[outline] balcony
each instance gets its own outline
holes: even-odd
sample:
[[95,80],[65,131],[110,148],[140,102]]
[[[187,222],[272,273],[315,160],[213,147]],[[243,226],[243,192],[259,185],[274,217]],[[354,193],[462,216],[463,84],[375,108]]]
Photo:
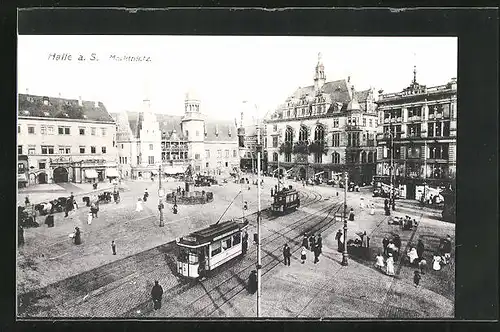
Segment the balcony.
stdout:
[[417,115],[415,116],[408,117],[408,122],[418,122],[422,121],[421,117]]
[[345,130],[348,131],[361,131],[362,129],[359,125],[355,124],[356,125],[350,124],[349,126],[349,124],[345,126]]

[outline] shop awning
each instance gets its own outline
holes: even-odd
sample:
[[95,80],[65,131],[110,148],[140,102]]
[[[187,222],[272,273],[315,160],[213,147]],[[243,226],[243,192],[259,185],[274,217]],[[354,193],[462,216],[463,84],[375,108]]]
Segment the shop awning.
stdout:
[[120,177],[118,170],[115,168],[107,168],[106,171],[106,177]]
[[158,170],[151,170],[151,173],[155,175],[159,174],[158,173]]
[[18,174],[17,177],[17,181],[20,182],[27,182],[27,179],[25,174]]
[[87,169],[86,168],[85,173],[86,178],[91,178],[89,179],[96,178],[98,177],[97,171],[94,169]]
[[164,173],[168,175],[181,174],[185,172],[184,168],[180,166],[172,166],[170,167],[165,167],[164,169]]

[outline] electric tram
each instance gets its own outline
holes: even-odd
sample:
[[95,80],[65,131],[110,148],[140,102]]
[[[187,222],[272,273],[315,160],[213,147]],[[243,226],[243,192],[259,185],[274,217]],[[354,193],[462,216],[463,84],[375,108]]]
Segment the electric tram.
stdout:
[[290,186],[289,188],[285,188],[282,190],[277,192],[274,196],[274,201],[271,206],[272,214],[281,214],[293,210],[295,210],[300,207],[300,201],[299,196],[297,191]]
[[248,221],[240,222],[231,220],[212,225],[206,228],[192,233],[175,241],[179,249],[179,253],[177,261],[177,265],[178,273],[184,277],[193,278],[204,277],[208,272],[237,257],[246,252],[248,244],[248,236],[246,232],[248,225]]

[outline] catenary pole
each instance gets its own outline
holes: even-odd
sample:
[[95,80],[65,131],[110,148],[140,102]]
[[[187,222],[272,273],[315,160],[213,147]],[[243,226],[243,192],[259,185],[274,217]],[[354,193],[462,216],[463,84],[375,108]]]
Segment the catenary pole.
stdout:
[[262,271],[261,260],[261,181],[260,177],[261,169],[261,149],[260,124],[261,123],[257,122],[257,193],[258,203],[257,226],[257,244],[258,248],[257,253],[257,317],[261,317],[261,282],[262,280],[261,275]]
[[[159,226],[162,227],[164,226],[163,217],[162,198],[163,197],[159,195],[159,209],[160,217]],[[162,166],[160,163],[159,168],[159,191],[160,195],[162,191],[162,185],[161,181],[162,175]]]
[[346,266],[348,265],[348,261],[347,242],[347,194],[348,178],[348,174],[346,171],[344,174],[345,179],[344,188],[344,211],[343,215],[344,223],[343,229],[344,231],[343,252],[342,257],[342,261],[341,265]]

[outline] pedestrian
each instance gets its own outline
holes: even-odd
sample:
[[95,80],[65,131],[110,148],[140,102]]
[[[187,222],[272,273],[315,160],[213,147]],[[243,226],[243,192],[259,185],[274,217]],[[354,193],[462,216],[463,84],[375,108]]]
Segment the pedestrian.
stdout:
[[141,212],[143,209],[141,198],[139,197],[136,204],[136,212]]
[[408,252],[407,255],[408,256],[410,265],[416,265],[418,262],[418,256],[417,251],[416,249],[412,247]]
[[386,257],[388,252],[389,239],[386,238],[388,237],[384,237],[382,241],[383,247],[383,253]]
[[314,256],[314,263],[315,265],[318,261],[319,263],[320,249],[317,243],[316,243],[313,250]]
[[74,195],[72,191],[70,194],[70,199],[72,207],[72,209],[78,209],[78,205],[74,197]]
[[361,245],[364,257],[366,258],[364,259],[369,259],[369,250],[368,243],[369,239],[365,230],[362,236],[362,241]]
[[395,274],[394,269],[394,261],[393,257],[391,253],[389,253],[386,261],[387,267],[386,271],[387,275],[392,276],[396,275]]
[[349,214],[349,221],[354,221],[354,216],[355,216],[353,208],[351,208]]
[[341,240],[343,236],[341,229],[340,228],[336,234],[335,239],[337,240],[338,246],[338,252],[342,252],[343,251],[342,244],[342,240]]
[[309,240],[310,250],[313,251],[314,251],[316,240],[314,234],[311,234],[310,238],[309,236]]
[[89,212],[87,217],[87,221],[88,225],[91,225],[93,219],[93,215],[92,212]]
[[427,268],[427,263],[425,259],[423,258],[422,258],[419,263],[418,265],[421,273],[423,275],[425,274],[426,266]]
[[288,245],[289,244],[285,244],[283,248],[283,250],[284,264],[290,266],[290,259],[291,255],[290,248]]
[[420,260],[424,259],[423,258],[424,249],[424,245],[421,239],[419,239],[417,244],[416,249],[419,261]]
[[114,239],[111,244],[112,252],[113,255],[116,255],[116,245]]
[[249,278],[248,285],[248,289],[249,293],[253,294],[257,291],[258,285],[256,270],[252,270],[250,275]]
[[25,198],[25,204],[26,206],[30,204],[29,198],[27,195]]
[[318,234],[317,240],[316,243],[317,241],[317,245],[319,248],[320,255],[322,252],[322,239],[321,234]]
[[65,216],[63,217],[68,217],[68,216],[70,209],[70,202],[69,200],[65,203],[64,208]]
[[437,253],[433,256],[433,270],[438,271],[441,269],[441,264],[442,260],[441,256]]
[[81,233],[79,227],[75,227],[74,238],[73,236],[74,242],[74,244],[77,245],[81,244]]
[[173,214],[177,214],[178,213],[178,209],[177,204],[174,204],[173,207]]
[[155,281],[155,284],[152,289],[151,294],[153,301],[154,306],[154,310],[157,310],[161,308],[161,303],[163,292],[163,290],[161,286],[158,281]]
[[149,194],[147,189],[146,187],[143,197],[143,201],[146,202],[149,196]]
[[270,191],[271,193],[271,197],[275,196],[274,195],[273,189],[272,187]]
[[416,288],[417,287],[419,286],[419,281],[420,283],[421,276],[418,270],[416,271],[414,271],[414,276],[413,280]]
[[383,267],[385,266],[384,262],[384,258],[380,252],[379,252],[377,256],[376,257],[376,263],[375,265],[378,270],[382,271]]
[[245,231],[242,237],[242,252],[244,255],[247,251],[248,245],[248,233]]
[[449,235],[447,235],[446,239],[443,240],[442,250],[444,259],[443,262],[444,264],[448,264],[451,257],[451,250],[452,246],[451,241],[451,236]]
[[301,263],[304,264],[306,259],[306,249],[303,245],[301,252]]
[[307,234],[304,234],[304,236],[302,242],[302,246],[308,249],[309,248],[309,244],[307,236]]
[[374,215],[375,213],[375,207],[373,203],[371,203],[370,210],[370,215]]
[[398,254],[398,258],[399,257],[401,245],[401,240],[399,236],[400,235],[395,235],[394,240],[393,238],[393,242],[397,249]]
[[392,201],[392,205],[391,203],[392,207],[392,210],[395,211],[395,199],[393,196]]

